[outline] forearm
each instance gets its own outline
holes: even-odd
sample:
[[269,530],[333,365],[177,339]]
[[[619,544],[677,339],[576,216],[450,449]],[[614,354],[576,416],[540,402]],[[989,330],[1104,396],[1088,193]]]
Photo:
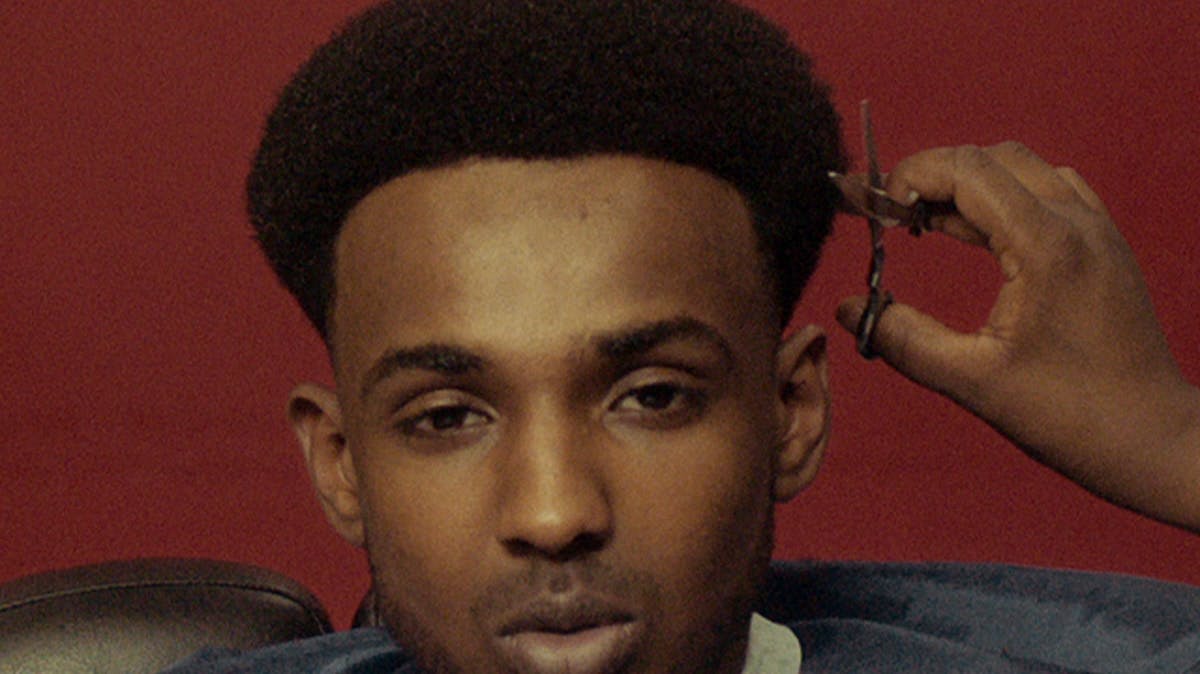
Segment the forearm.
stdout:
[[1184,383],[1177,390],[1152,401],[1140,401],[1150,408],[1142,419],[1128,419],[1125,427],[1108,442],[1100,437],[1098,446],[1104,465],[1097,466],[1091,475],[1070,476],[1102,497],[1153,518],[1200,533],[1200,389]]
[[1200,392],[1172,370],[1172,377],[1145,376],[1120,383],[1058,377],[1031,381],[1021,392],[1008,390],[998,397],[988,396],[984,403],[958,400],[1033,458],[1103,499],[1158,520],[1200,533]]

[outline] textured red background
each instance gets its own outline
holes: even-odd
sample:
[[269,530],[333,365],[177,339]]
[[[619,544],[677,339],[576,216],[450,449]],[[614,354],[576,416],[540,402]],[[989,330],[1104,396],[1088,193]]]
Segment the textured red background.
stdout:
[[[0,579],[51,568],[130,556],[189,555],[246,561],[282,570],[315,589],[343,625],[367,582],[363,559],[327,530],[281,414],[285,393],[297,379],[328,376],[321,346],[253,248],[242,211],[241,183],[262,120],[275,92],[312,47],[363,2],[65,2],[11,3],[0,11],[4,47],[0,67],[0,404]],[[857,100],[872,98],[883,164],[929,145],[1021,139],[1053,162],[1074,165],[1106,200],[1142,264],[1170,342],[1189,377],[1200,381],[1200,328],[1196,310],[1200,136],[1200,4],[1183,2],[810,2],[756,1],[817,58],[819,72],[833,85],[857,157]],[[862,362],[839,331],[831,343],[837,410],[834,441],[819,483],[779,513],[779,555],[853,558],[991,560],[1131,572],[1200,584],[1200,539],[1101,503],[1029,461],[978,421],[875,363]],[[892,234],[888,286],[906,301],[929,307],[956,325],[973,326],[985,314],[998,279],[986,257],[930,236],[914,241]],[[868,249],[861,222],[840,221],[800,316],[830,326],[837,298],[861,291]]]

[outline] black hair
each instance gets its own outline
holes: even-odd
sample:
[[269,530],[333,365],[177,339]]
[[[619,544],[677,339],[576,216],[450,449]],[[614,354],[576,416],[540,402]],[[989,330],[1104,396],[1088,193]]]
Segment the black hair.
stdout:
[[469,158],[567,158],[599,154],[632,154],[697,167],[734,184],[749,206],[782,319],[786,321],[812,270],[831,223],[837,196],[825,173],[845,167],[837,120],[827,88],[812,76],[809,58],[790,45],[785,32],[751,11],[725,0],[392,0],[362,13],[316,51],[285,88],[269,119],[247,183],[249,214],[266,257],[326,341],[334,294],[334,243],[347,212],[372,189],[413,170],[443,166]]

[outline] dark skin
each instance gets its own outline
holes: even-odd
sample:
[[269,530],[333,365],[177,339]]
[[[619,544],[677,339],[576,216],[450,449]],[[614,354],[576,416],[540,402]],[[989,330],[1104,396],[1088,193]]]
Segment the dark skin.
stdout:
[[823,333],[809,326],[782,342],[748,211],[736,189],[705,172],[661,161],[613,156],[555,161],[486,160],[410,174],[375,189],[349,214],[337,244],[337,298],[332,345],[338,390],[304,384],[292,394],[291,415],[329,519],[347,540],[368,550],[383,618],[400,641],[434,671],[739,672],[743,663],[751,603],[770,555],[773,505],[792,498],[813,479],[827,437],[829,408]]
[[[698,171],[633,163],[576,165],[566,175],[486,174],[464,193],[470,181],[403,186],[352,212],[340,247],[334,347],[339,392],[305,384],[294,392],[290,411],[330,520],[351,542],[368,546],[394,631],[422,647],[429,664],[480,672],[510,661],[487,608],[588,577],[640,624],[635,647],[617,663],[631,671],[662,671],[688,659],[676,645],[705,625],[745,625],[741,611],[723,615],[712,606],[735,605],[750,592],[769,533],[770,502],[789,499],[813,478],[824,441],[828,411],[822,334],[811,326],[779,345],[744,208],[731,188]],[[961,215],[934,220],[934,229],[992,251],[1007,279],[985,326],[971,335],[954,332],[915,308],[896,303],[883,314],[874,348],[903,374],[958,401],[1038,459],[1107,499],[1181,526],[1200,531],[1200,395],[1179,373],[1155,320],[1137,266],[1098,198],[1073,170],[1051,167],[1018,144],[991,148],[946,148],[923,152],[901,162],[888,177],[887,190],[898,199],[952,200]],[[520,197],[454,216],[454,227],[411,228],[447,205],[489,192]],[[689,411],[680,378],[707,370],[739,373],[700,379],[728,408]],[[738,671],[745,633],[708,645],[713,671]],[[713,329],[673,331],[665,343],[646,336],[683,315]],[[627,364],[613,367],[614,344],[654,344]],[[520,214],[516,237],[492,238],[486,225]],[[704,235],[684,241],[669,223],[686,212]],[[854,297],[840,307],[838,321],[853,330],[864,300]],[[377,399],[390,388],[421,392],[397,406]],[[643,215],[606,211],[632,195]],[[729,570],[715,586],[687,570]],[[570,226],[597,216],[617,229]],[[652,438],[657,450],[639,455],[637,437]],[[481,579],[472,575],[480,559],[489,559]],[[557,201],[560,194],[588,195],[581,201]],[[774,363],[743,371],[732,363]],[[612,270],[653,270],[626,278]],[[446,260],[451,250],[466,251],[458,262]],[[707,607],[691,599],[720,597]]]
[[[886,190],[898,200],[953,201],[960,215],[934,218],[932,228],[968,243],[986,247],[995,257],[1006,279],[985,325],[970,335],[951,330],[920,310],[897,302],[887,309],[876,329],[874,345],[885,361],[919,384],[941,392],[992,425],[1026,453],[1103,498],[1168,523],[1200,533],[1200,392],[1183,378],[1158,325],[1137,264],[1098,196],[1072,168],[1051,166],[1021,144],[1007,143],[988,148],[955,147],[927,150],[901,161],[888,176]],[[839,307],[838,322],[852,331],[865,304],[864,298],[850,298]]]

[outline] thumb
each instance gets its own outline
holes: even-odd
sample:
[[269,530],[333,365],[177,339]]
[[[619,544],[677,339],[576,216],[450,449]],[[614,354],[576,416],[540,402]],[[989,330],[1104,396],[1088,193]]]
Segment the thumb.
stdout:
[[[977,335],[963,334],[948,327],[932,317],[908,305],[892,302],[884,310],[877,321],[871,343],[873,349],[882,359],[899,372],[916,383],[946,395],[959,402],[971,402],[977,382],[984,376],[986,364],[982,357],[982,339]],[[867,305],[867,298],[859,296],[845,299],[837,308],[837,320],[849,333],[856,333],[860,318]]]

